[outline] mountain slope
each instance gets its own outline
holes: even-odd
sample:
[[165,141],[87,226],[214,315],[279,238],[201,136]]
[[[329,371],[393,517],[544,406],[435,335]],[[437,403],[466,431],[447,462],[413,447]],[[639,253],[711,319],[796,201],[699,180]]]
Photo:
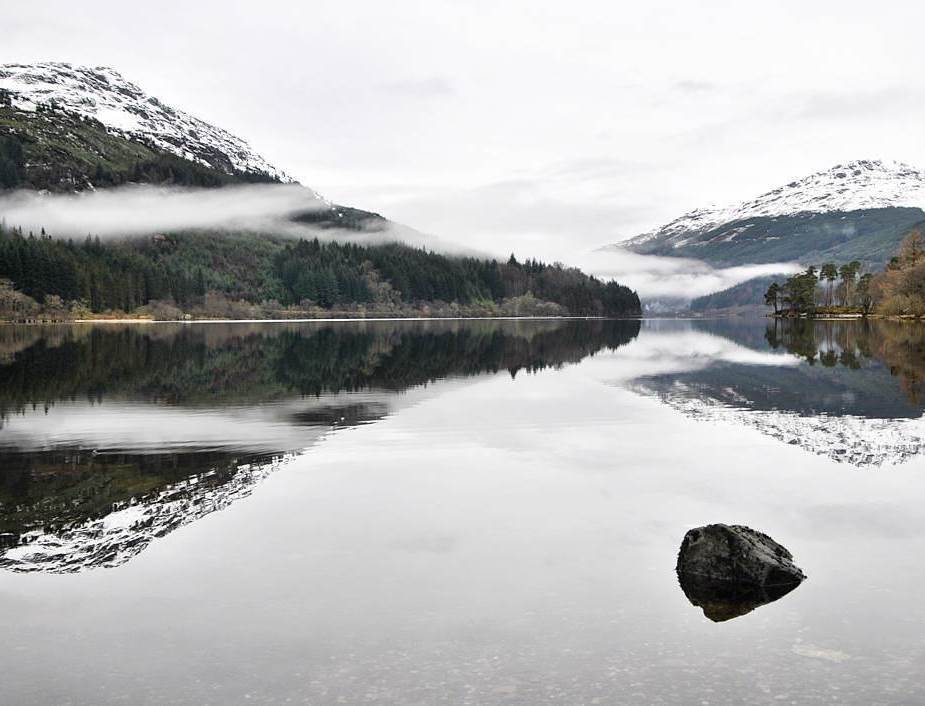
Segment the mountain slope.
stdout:
[[725,289],[692,299],[688,307],[690,311],[702,314],[717,312],[728,314],[766,314],[768,309],[764,302],[764,295],[771,283],[780,280],[779,275],[754,278]]
[[[292,179],[253,150],[246,141],[179,110],[167,106],[108,68],[87,68],[58,63],[0,65],[0,190],[21,188],[60,192],[72,192],[130,184],[149,184],[204,187],[261,182],[293,183]],[[305,187],[306,211],[293,220],[321,228],[379,232],[390,226],[387,220],[378,214],[330,203],[316,192]]]
[[292,182],[291,178],[256,153],[244,140],[184,112],[165,105],[125,79],[115,70],[105,67],[74,67],[67,63],[0,64],[0,90],[10,93],[12,107],[24,112],[34,112],[40,108],[53,106],[73,115],[98,121],[113,133],[132,138],[165,152],[227,174],[263,175],[270,180]]
[[925,217],[925,172],[900,163],[875,161],[855,161],[819,172],[768,192],[754,199],[728,207],[693,210],[656,230],[611,247],[627,248],[637,253],[697,258],[722,266],[792,260],[815,264],[827,260],[842,262],[857,259],[872,267],[886,263],[905,233]]
[[149,183],[207,187],[254,181],[271,181],[270,177],[258,174],[230,173],[165,152],[145,143],[108,130],[101,122],[59,110],[45,109],[32,112],[19,110],[9,101],[0,105],[0,188],[28,188],[59,192],[69,192],[120,185],[126,183]]
[[[0,317],[16,320],[131,311],[150,306],[165,316],[248,317],[276,313],[306,316],[332,310],[366,313],[367,308],[386,315],[435,310],[453,312],[463,305],[471,315],[502,311],[518,314],[639,315],[641,303],[634,292],[613,282],[606,283],[573,269],[527,261],[523,264],[443,255],[386,241],[434,242],[371,212],[332,204],[264,160],[241,139],[158,101],[111,69],[46,63],[0,65],[0,190],[27,189],[69,194],[131,184],[213,187],[254,182],[290,183],[283,191],[297,193],[278,217],[274,203],[252,221],[225,220],[227,206],[210,206],[217,216],[198,221],[180,213],[164,227],[145,216],[151,206],[133,208],[142,224],[130,230],[126,213],[115,208],[107,226],[92,218],[75,226],[71,218],[47,223],[54,198],[27,198],[37,215],[16,210],[21,197],[0,201]],[[354,244],[318,242],[318,230],[353,231],[345,236],[382,232],[385,236]],[[227,200],[269,191],[263,188],[223,193]],[[189,199],[197,205],[210,199],[201,191],[192,191]],[[93,199],[64,200],[96,208]],[[171,210],[156,191],[157,209]]]

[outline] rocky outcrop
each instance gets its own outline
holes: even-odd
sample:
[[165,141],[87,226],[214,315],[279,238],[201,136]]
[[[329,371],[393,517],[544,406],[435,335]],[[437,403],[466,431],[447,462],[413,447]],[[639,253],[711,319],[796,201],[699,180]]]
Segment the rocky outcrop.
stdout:
[[702,608],[705,616],[714,621],[719,622],[743,615],[762,605],[777,600],[797,587],[806,578],[801,569],[794,564],[792,555],[787,549],[763,533],[741,525],[713,524],[689,530],[683,539],[678,557],[676,569],[682,589],[692,604]]

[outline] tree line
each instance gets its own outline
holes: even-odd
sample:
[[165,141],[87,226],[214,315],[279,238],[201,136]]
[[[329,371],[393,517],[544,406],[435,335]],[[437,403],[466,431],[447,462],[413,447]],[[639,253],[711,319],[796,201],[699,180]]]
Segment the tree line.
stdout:
[[432,304],[458,304],[499,303],[519,296],[558,305],[557,311],[589,316],[635,316],[642,312],[637,294],[616,282],[604,282],[573,268],[530,260],[520,263],[513,256],[506,262],[468,257],[454,257],[395,243],[375,246],[314,240],[291,241],[257,236],[210,234],[171,234],[129,241],[60,240],[43,233],[36,235],[0,226],[0,309],[0,317],[18,319],[29,318],[28,312],[40,309],[82,313],[131,312],[163,302],[176,310],[200,309],[218,299],[296,309],[319,308],[326,310],[362,305],[378,310]]
[[871,295],[871,285],[874,275],[870,273],[861,274],[862,265],[858,260],[839,266],[834,263],[825,263],[819,267],[810,266],[804,271],[791,276],[782,283],[772,282],[765,293],[765,304],[773,307],[775,313],[810,314],[829,312],[858,306],[863,313],[870,313],[873,302]]
[[315,302],[328,309],[337,304],[386,302],[395,299],[405,302],[457,302],[463,304],[481,301],[498,301],[530,294],[539,299],[560,304],[571,314],[613,316],[637,315],[641,312],[638,296],[630,289],[615,282],[603,282],[574,268],[531,260],[521,263],[512,255],[506,262],[468,257],[450,257],[427,250],[394,243],[374,247],[321,241],[314,239],[287,245],[275,258],[275,270],[284,288],[284,303]]
[[790,277],[782,283],[772,282],[765,293],[764,302],[773,308],[775,315],[794,316],[811,316],[823,314],[857,314],[865,316],[875,313],[884,315],[925,317],[925,240],[921,229],[915,229],[904,238],[897,253],[882,272],[864,272],[861,262],[853,261],[839,266],[834,263],[826,263],[818,267],[812,266]]
[[7,280],[6,291],[14,290],[40,304],[75,307],[98,313],[109,310],[131,311],[153,300],[169,298],[175,301],[187,301],[192,297],[206,294],[203,272],[177,269],[149,259],[140,254],[116,247],[89,236],[82,242],[55,239],[44,233],[24,235],[21,230],[0,227],[0,278]]

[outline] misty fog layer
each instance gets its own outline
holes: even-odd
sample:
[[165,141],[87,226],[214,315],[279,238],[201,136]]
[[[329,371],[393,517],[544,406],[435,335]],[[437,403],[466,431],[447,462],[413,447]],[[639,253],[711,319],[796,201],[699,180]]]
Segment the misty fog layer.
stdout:
[[312,191],[298,184],[272,184],[238,185],[219,188],[165,187],[140,184],[78,193],[54,194],[23,190],[0,196],[0,224],[37,234],[44,230],[51,237],[81,239],[89,235],[103,239],[134,237],[170,232],[196,230],[254,232],[294,238],[318,238],[324,240],[355,241],[370,244],[398,241],[451,253],[473,253],[471,249],[425,235],[409,227],[390,222],[373,232],[314,226],[292,220],[296,216],[332,208],[333,204],[317,197]]
[[772,275],[793,274],[803,269],[796,263],[771,263],[739,266],[717,269],[704,262],[692,259],[641,255],[618,248],[596,251],[581,255],[576,264],[589,273],[603,279],[615,279],[634,289],[644,298],[676,299],[685,301],[714,292],[720,291],[754,278]]
[[224,187],[216,189],[168,187],[138,185],[69,194],[50,194],[32,191],[18,191],[0,198],[0,216],[6,224],[38,233],[43,228],[54,237],[81,238],[89,234],[104,239],[187,229],[228,229],[261,231],[275,229],[297,214],[330,208],[330,204],[317,198],[305,187],[289,184],[260,184]]
[[[136,185],[71,194],[53,194],[18,190],[0,198],[0,223],[38,234],[43,229],[53,237],[81,239],[89,235],[107,239],[142,236],[171,231],[196,230],[248,231],[289,237],[360,241],[366,244],[396,241],[449,254],[508,257],[501,244],[487,249],[452,242],[394,223],[377,233],[311,227],[291,220],[300,214],[331,208],[330,204],[298,184],[259,184],[209,189]],[[568,252],[562,247],[551,250],[538,244],[537,252],[518,252],[518,257],[561,261],[604,279],[614,279],[633,288],[644,298],[689,299],[729,287],[754,277],[798,271],[796,265],[785,263],[715,269],[697,260],[639,255],[626,251]]]

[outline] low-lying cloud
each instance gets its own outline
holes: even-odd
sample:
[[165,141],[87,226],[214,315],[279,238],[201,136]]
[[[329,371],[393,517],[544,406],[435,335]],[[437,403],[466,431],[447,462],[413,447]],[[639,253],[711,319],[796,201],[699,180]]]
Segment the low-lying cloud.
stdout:
[[316,226],[295,221],[294,217],[332,208],[333,204],[317,196],[313,191],[297,184],[258,184],[229,186],[220,188],[164,187],[145,185],[135,185],[69,194],[55,194],[21,190],[0,197],[0,223],[37,234],[43,230],[52,237],[82,239],[89,235],[103,239],[130,238],[169,232],[198,230],[252,232],[295,238],[313,238],[378,244],[397,241],[447,252],[468,252],[472,251],[396,223],[377,221],[375,228],[365,231]]
[[[219,189],[166,187],[139,185],[71,194],[50,194],[23,190],[0,197],[0,222],[38,234],[43,229],[53,237],[81,239],[89,235],[106,239],[144,236],[164,232],[191,230],[247,231],[285,236],[359,241],[370,245],[395,240],[447,253],[503,257],[499,243],[494,247],[483,247],[477,242],[464,245],[425,234],[394,223],[377,232],[360,232],[318,227],[293,221],[293,216],[328,209],[333,205],[300,185],[261,184],[223,187]],[[530,238],[524,238],[517,249],[520,258],[557,259],[604,279],[614,279],[637,290],[643,299],[691,299],[761,276],[796,272],[800,268],[792,262],[715,269],[698,260],[638,255],[619,248],[588,253],[574,243],[557,242],[555,248],[541,238],[530,247]]]
[[330,208],[330,204],[319,198],[310,190],[298,185],[260,184],[207,189],[132,185],[118,188],[69,194],[51,194],[32,191],[18,191],[0,198],[0,216],[6,224],[37,233],[43,228],[54,237],[79,238],[89,234],[103,238],[139,236],[166,231],[205,229],[228,229],[261,231],[278,228],[297,214]]
[[691,259],[636,254],[622,248],[594,251],[582,257],[576,264],[592,274],[605,279],[614,279],[635,289],[643,299],[674,299],[687,301],[700,296],[723,290],[754,278],[773,275],[794,274],[803,268],[797,263],[774,263],[738,266],[726,268],[714,268],[704,262]]

